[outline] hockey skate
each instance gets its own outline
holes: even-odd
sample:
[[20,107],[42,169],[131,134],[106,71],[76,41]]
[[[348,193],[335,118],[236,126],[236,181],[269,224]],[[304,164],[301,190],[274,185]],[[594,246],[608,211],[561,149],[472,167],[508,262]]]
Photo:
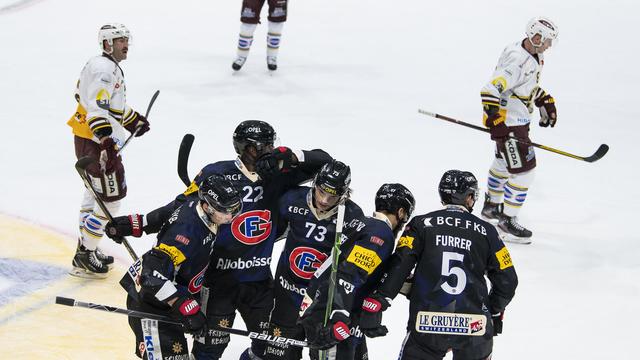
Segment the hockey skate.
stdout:
[[494,225],[498,224],[499,220],[503,217],[503,203],[498,204],[490,202],[490,198],[489,194],[485,193],[485,200],[481,214],[482,218],[487,221]]
[[[113,256],[107,255],[102,252],[99,248],[96,248],[96,257],[103,263],[108,266],[109,270],[113,269],[114,260]],[[86,251],[86,249],[81,244],[81,240],[82,239],[78,238],[77,248],[76,251]]]
[[267,66],[270,71],[273,71],[277,70],[277,57],[273,56],[267,56]]
[[232,63],[232,67],[234,71],[239,71],[242,67],[246,61],[247,58],[246,57],[238,56],[234,62]]
[[73,269],[68,273],[73,276],[90,279],[103,279],[107,277],[109,269],[108,266],[97,258],[96,251],[92,251],[82,248],[78,248],[72,262]]
[[500,219],[496,228],[497,228],[503,240],[509,242],[523,244],[530,244],[531,242],[532,232],[521,225],[517,221],[517,217],[510,217],[503,214],[501,219]]

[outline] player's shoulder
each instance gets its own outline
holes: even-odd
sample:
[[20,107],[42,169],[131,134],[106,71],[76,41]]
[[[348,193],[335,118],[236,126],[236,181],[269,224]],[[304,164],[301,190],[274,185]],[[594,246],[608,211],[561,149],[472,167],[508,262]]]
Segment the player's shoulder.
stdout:
[[281,202],[285,202],[284,203],[293,201],[298,199],[302,199],[306,200],[306,198],[311,188],[310,188],[306,186],[293,186],[295,187],[289,189],[283,194],[281,198]]
[[349,217],[365,217],[363,212],[359,205],[354,202],[350,199],[345,200],[345,215],[349,215]]
[[233,160],[226,160],[222,161],[219,161],[212,163],[206,165],[197,176],[203,177],[207,177],[216,174],[224,176],[235,171],[236,172],[240,172],[235,166]]
[[87,70],[93,73],[114,73],[118,65],[112,60],[104,56],[100,56],[95,56],[89,59],[86,66]]
[[503,62],[513,64],[521,65],[525,63],[532,58],[531,56],[523,46],[521,41],[511,43],[505,47],[502,57],[503,58]]

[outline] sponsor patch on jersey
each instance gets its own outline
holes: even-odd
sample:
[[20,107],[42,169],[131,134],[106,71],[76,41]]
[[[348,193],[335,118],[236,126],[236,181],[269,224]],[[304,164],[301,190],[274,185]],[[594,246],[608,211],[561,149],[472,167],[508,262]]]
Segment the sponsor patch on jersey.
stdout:
[[300,278],[309,280],[318,268],[319,268],[328,257],[328,255],[319,251],[319,250],[309,247],[296,247],[291,253],[289,257],[289,263],[291,271]]
[[504,270],[505,269],[513,266],[509,251],[507,250],[506,246],[502,248],[502,249],[495,253],[495,255],[500,265],[500,270]]
[[413,245],[414,237],[408,236],[402,236],[398,241],[397,248],[406,247],[413,249]]
[[97,94],[96,97],[96,103],[98,107],[105,110],[109,110],[110,106],[109,104],[110,102],[110,95],[106,89],[100,89]]
[[420,333],[457,335],[476,336],[481,336],[485,334],[487,319],[485,315],[477,314],[451,313],[421,311],[417,313],[416,319],[415,330]]
[[507,85],[506,79],[505,78],[500,76],[492,80],[492,85],[497,89],[499,93],[501,93],[506,89]]
[[199,188],[195,181],[192,181],[188,188],[184,191],[183,195],[187,196],[197,191],[198,191]]
[[265,240],[270,236],[272,227],[271,214],[269,210],[253,210],[244,213],[238,216],[232,221],[231,228],[232,233],[237,240],[246,245],[255,245]]
[[370,242],[379,246],[383,246],[384,242],[384,240],[378,237],[374,236],[373,235],[370,239]]
[[173,263],[174,263],[174,267],[179,265],[186,260],[186,258],[184,254],[177,248],[176,247],[167,245],[168,244],[161,243],[157,248],[170,256]]
[[350,262],[364,270],[369,274],[370,274],[379,266],[382,261],[376,252],[372,250],[362,247],[356,244],[351,251],[347,259],[347,262]]
[[175,236],[175,239],[176,241],[185,245],[188,245],[190,242],[189,238],[186,237],[186,236],[179,234]]
[[191,294],[195,294],[199,293],[202,287],[203,282],[204,278],[204,275],[208,266],[207,264],[198,274],[197,274],[191,279],[188,285],[188,290]]

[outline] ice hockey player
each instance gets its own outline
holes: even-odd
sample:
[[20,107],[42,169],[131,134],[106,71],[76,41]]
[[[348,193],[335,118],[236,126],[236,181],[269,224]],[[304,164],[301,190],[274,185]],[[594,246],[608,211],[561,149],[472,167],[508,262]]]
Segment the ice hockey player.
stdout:
[[[94,158],[96,162],[87,168],[87,173],[96,191],[101,197],[110,213],[116,213],[120,205],[120,200],[126,196],[127,189],[121,156],[116,153],[125,140],[125,129],[132,133],[138,128],[137,136],[141,136],[149,130],[149,123],[145,118],[126,104],[126,90],[123,71],[118,64],[127,58],[131,34],[123,24],[113,23],[101,27],[98,34],[98,42],[103,55],[92,57],[84,66],[77,84],[75,98],[78,103],[76,112],[66,123],[73,128],[75,152],[78,159],[87,156]],[[107,218],[95,201],[90,191],[86,189],[81,203],[79,215],[79,226],[80,232],[77,250],[72,262],[71,275],[89,278],[105,278],[109,269],[109,265],[113,264],[113,257],[103,254],[97,247],[103,235]]]
[[[388,260],[394,249],[396,237],[409,219],[415,206],[415,201],[411,192],[403,184],[383,184],[377,192],[375,199],[375,212],[372,217],[365,217],[362,222],[348,226],[343,234],[346,239],[342,246],[336,278],[335,292],[327,327],[323,326],[328,301],[330,266],[324,266],[314,274],[314,278],[307,292],[312,302],[304,311],[300,321],[304,326],[309,344],[315,349],[328,349],[329,359],[350,360],[365,360],[369,358],[364,334],[360,328],[360,317],[365,297],[370,294],[380,281]],[[318,359],[318,354],[312,351],[312,359]],[[324,263],[329,264],[330,260]]]
[[557,113],[554,98],[539,86],[539,82],[543,64],[543,54],[558,37],[558,29],[554,23],[547,18],[536,17],[527,24],[525,39],[507,46],[501,56],[491,79],[481,90],[482,103],[484,112],[483,120],[496,144],[495,158],[490,168],[488,178],[488,191],[482,211],[482,217],[498,226],[506,241],[525,243],[531,243],[532,232],[517,222],[517,216],[524,202],[533,179],[536,165],[536,159],[533,146],[529,145],[529,128],[534,106],[539,108],[540,116],[539,125],[543,127],[554,127],[557,121]]
[[[202,296],[206,298],[204,307],[211,329],[215,326],[232,327],[237,310],[250,331],[259,332],[267,330],[269,314],[273,305],[273,277],[270,269],[271,257],[276,234],[278,200],[286,191],[311,178],[331,157],[323,150],[295,151],[283,146],[274,149],[276,134],[272,126],[262,120],[249,120],[241,122],[236,128],[233,137],[233,145],[239,157],[235,160],[221,161],[210,164],[203,168],[186,191],[164,207],[154,210],[146,216],[136,214],[115,218],[114,223],[107,226],[108,236],[141,236],[143,231],[148,234],[157,232],[178,205],[196,196],[199,182],[211,174],[221,174],[237,188],[242,190],[243,211],[231,224],[220,227],[209,267],[206,272]],[[197,337],[194,346],[194,353],[198,359],[220,359],[230,340],[229,333],[210,330],[204,338]],[[265,342],[255,340],[243,356],[264,353]]]
[[[360,222],[364,215],[359,206],[349,199],[351,176],[350,167],[339,161],[335,160],[324,165],[314,178],[312,187],[299,187],[286,192],[280,201],[278,229],[288,228],[286,241],[276,269],[274,289],[274,304],[270,320],[270,334],[303,340],[305,336],[303,327],[297,324],[298,316],[307,287],[314,273],[330,255],[335,241],[338,204],[345,204],[344,223],[355,221]],[[297,360],[302,358],[302,348],[287,345],[283,343],[268,343],[263,359],[268,360],[284,359],[289,360]]]
[[[404,284],[406,278],[415,266],[415,279],[409,295],[410,302],[408,330],[400,352],[399,360],[425,360],[442,359],[449,350],[453,350],[453,359],[486,360],[491,358],[493,337],[502,332],[502,318],[505,308],[514,296],[517,285],[517,276],[508,251],[493,225],[471,214],[478,195],[477,179],[468,171],[448,170],[442,177],[438,188],[441,200],[446,208],[413,218],[406,227],[389,262],[389,266],[375,292],[364,301],[360,328],[369,335],[384,334],[385,330],[381,324],[382,316],[381,312],[387,309]],[[488,293],[485,274],[492,285]]]
[[235,60],[232,64],[232,68],[236,71],[240,70],[246,61],[253,41],[253,36],[258,24],[260,23],[260,13],[265,1],[268,3],[268,23],[267,46],[267,66],[270,71],[277,71],[277,57],[279,49],[283,26],[287,18],[287,10],[288,0],[243,0],[242,4],[241,19],[241,24],[238,45],[237,56]]
[[[204,274],[209,263],[210,255],[220,225],[229,223],[243,210],[240,194],[229,181],[220,175],[212,175],[203,180],[199,187],[197,199],[188,201],[174,211],[171,217],[159,233],[156,245],[142,256],[142,265],[139,279],[140,291],[136,294],[134,282],[129,282],[134,289],[128,288],[127,308],[134,310],[168,316],[183,324],[182,326],[153,320],[129,317],[129,323],[136,337],[136,355],[141,358],[152,359],[190,359],[185,332],[198,335],[206,330],[206,319],[196,298],[201,290]],[[125,282],[130,275],[125,273]]]

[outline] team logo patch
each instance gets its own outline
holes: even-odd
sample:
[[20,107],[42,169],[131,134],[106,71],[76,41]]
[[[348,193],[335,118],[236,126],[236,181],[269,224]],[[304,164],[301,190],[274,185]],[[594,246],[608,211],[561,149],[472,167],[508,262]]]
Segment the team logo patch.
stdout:
[[296,247],[291,253],[289,257],[290,270],[299,277],[303,279],[310,279],[316,271],[329,256],[313,248],[307,247]]
[[408,248],[413,249],[413,245],[414,237],[408,236],[403,236],[399,239],[398,243],[397,248],[406,247],[410,247]]
[[188,291],[193,294],[200,292],[203,283],[204,277],[205,272],[208,266],[207,264],[197,275],[196,275],[191,279],[188,285]]
[[417,332],[422,333],[473,336],[481,336],[485,334],[487,319],[485,315],[477,314],[450,313],[421,311],[417,315],[415,328]]
[[183,348],[182,344],[178,343],[179,342],[174,342],[172,346],[172,351],[176,354],[182,353],[183,352]]
[[499,93],[501,93],[506,89],[507,85],[506,79],[503,77],[496,77],[492,82],[492,83]]
[[271,214],[269,210],[252,210],[244,213],[236,217],[231,224],[231,230],[235,238],[242,243],[248,245],[255,245],[265,240],[270,236],[272,227]]
[[500,270],[504,270],[505,269],[513,266],[512,260],[511,259],[510,254],[506,247],[503,247],[502,249],[495,253],[495,255],[500,265]]
[[376,252],[372,250],[362,247],[358,245],[355,245],[352,250],[347,259],[347,262],[350,262],[364,270],[370,275],[378,266],[382,261]]

